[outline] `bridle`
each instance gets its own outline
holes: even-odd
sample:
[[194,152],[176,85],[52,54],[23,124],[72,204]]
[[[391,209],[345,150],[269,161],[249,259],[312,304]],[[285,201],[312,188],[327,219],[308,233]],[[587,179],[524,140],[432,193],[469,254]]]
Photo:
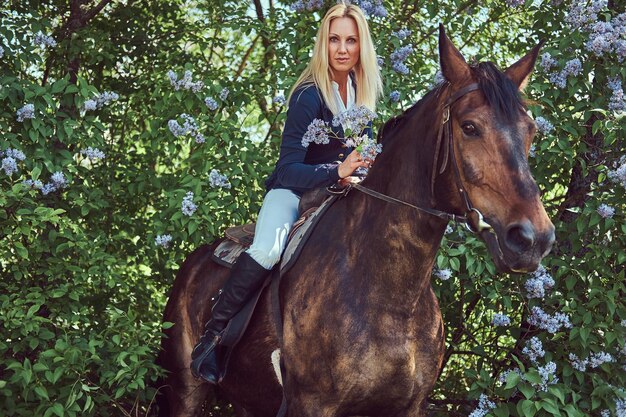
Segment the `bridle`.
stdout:
[[[434,193],[434,185],[437,176],[445,171],[449,158],[453,168],[456,186],[466,206],[466,211],[464,215],[458,215],[431,208],[417,206],[373,190],[358,183],[351,183],[345,188],[338,192],[329,189],[332,194],[347,194],[351,189],[355,189],[366,194],[384,201],[409,207],[414,209],[440,218],[449,221],[464,223],[468,230],[474,233],[480,234],[485,231],[493,231],[492,226],[484,220],[484,216],[473,204],[461,180],[459,168],[455,157],[450,112],[452,105],[462,97],[471,92],[479,90],[479,85],[475,82],[449,95],[444,104],[442,122],[438,132],[433,164],[433,171],[431,179],[431,193]],[[441,166],[438,170],[439,161],[439,154],[442,149],[444,153],[441,162]]]

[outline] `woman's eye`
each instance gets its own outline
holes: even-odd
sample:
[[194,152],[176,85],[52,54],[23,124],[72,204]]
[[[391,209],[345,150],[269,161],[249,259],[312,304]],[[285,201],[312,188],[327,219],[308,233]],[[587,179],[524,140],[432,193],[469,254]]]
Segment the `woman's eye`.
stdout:
[[464,133],[465,134],[469,136],[478,136],[479,134],[478,130],[473,123],[466,122],[462,124],[462,129]]
[[353,44],[357,43],[356,42],[356,40],[352,38],[350,38],[349,40],[348,38],[348,43]]
[[339,39],[335,37],[331,37],[330,40],[330,42],[335,42]]

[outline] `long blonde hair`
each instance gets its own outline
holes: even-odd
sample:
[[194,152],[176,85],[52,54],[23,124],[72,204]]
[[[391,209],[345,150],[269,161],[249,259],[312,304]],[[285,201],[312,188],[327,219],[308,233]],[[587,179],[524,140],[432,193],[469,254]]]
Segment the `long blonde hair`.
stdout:
[[313,84],[317,87],[330,110],[336,115],[339,111],[333,96],[331,68],[328,59],[328,43],[331,21],[340,17],[349,17],[354,20],[358,28],[360,48],[360,57],[353,70],[355,77],[357,91],[356,104],[365,106],[375,112],[377,99],[381,95],[383,87],[378,66],[376,54],[366,18],[361,9],[355,5],[342,3],[332,6],[322,20],[318,30],[311,60],[296,82],[289,95],[288,103],[293,94],[299,87],[309,84]]

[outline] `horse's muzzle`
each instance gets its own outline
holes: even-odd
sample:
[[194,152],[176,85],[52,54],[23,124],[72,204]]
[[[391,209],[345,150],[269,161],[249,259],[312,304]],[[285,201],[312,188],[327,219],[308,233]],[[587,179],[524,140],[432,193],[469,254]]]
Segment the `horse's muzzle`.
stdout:
[[538,232],[530,221],[526,219],[522,221],[513,223],[504,228],[494,226],[494,231],[495,235],[488,233],[483,234],[484,239],[498,269],[502,272],[516,272],[523,273],[533,271],[537,269],[541,261],[550,251],[555,240],[555,228],[550,222],[543,231]]

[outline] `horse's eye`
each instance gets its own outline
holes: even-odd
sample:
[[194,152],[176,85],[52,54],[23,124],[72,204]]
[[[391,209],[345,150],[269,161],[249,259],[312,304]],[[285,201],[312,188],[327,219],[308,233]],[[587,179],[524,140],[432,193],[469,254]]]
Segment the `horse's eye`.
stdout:
[[478,130],[475,126],[475,125],[469,122],[464,122],[462,125],[462,129],[465,135],[472,136],[479,136],[479,134]]

